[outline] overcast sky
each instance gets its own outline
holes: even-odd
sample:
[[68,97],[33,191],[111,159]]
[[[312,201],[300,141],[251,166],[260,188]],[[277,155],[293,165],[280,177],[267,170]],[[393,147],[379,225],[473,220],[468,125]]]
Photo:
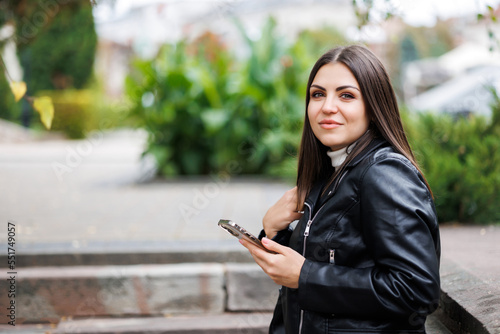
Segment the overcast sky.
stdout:
[[485,12],[486,6],[489,5],[495,8],[500,2],[500,0],[417,0],[400,0],[401,7],[404,19],[408,24],[417,25],[433,25],[437,17],[444,19],[459,16],[464,16],[472,13]]
[[[405,21],[409,24],[417,26],[422,25],[433,26],[437,17],[444,19],[457,16],[463,16],[472,13],[484,12],[488,4],[496,8],[500,2],[500,0],[391,0],[392,5],[398,9]],[[116,0],[115,8],[112,13],[106,6],[100,5],[95,9],[96,20],[109,18],[111,16],[119,15],[129,10],[134,4],[138,4],[136,0]],[[175,2],[180,0],[142,0],[141,5],[145,3],[160,2]],[[182,0],[195,3],[204,2],[218,2],[215,0]],[[218,0],[222,3],[226,3],[239,0]],[[376,0],[376,3],[384,4],[387,0]]]

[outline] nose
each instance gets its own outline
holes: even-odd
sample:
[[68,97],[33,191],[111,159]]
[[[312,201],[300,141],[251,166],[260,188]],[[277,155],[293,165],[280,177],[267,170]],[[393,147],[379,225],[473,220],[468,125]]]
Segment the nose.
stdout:
[[329,95],[324,101],[322,108],[322,112],[325,113],[337,113],[339,109],[338,108],[338,101],[334,98],[336,97]]

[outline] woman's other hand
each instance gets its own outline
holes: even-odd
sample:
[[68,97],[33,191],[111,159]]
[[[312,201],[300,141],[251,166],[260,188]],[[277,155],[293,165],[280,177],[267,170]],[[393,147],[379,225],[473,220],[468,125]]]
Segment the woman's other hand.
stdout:
[[249,250],[255,261],[272,280],[279,285],[282,285],[291,288],[298,288],[301,269],[305,261],[305,258],[294,250],[288,247],[279,244],[267,238],[263,238],[262,243],[267,249],[276,253],[276,254],[270,253],[247,241],[240,239],[240,243]]
[[297,187],[294,187],[286,192],[274,205],[269,208],[263,219],[263,227],[267,237],[271,239],[280,231],[286,229],[291,222],[298,219],[302,216],[303,213],[297,212],[297,204],[298,200],[297,191]]

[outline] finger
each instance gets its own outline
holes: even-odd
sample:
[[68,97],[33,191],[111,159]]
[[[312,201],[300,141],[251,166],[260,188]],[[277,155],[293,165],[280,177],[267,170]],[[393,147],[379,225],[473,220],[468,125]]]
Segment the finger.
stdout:
[[263,238],[262,238],[261,242],[265,248],[273,252],[281,254],[285,254],[287,252],[288,248],[288,247],[283,246],[276,242],[266,237],[265,237]]
[[267,257],[271,255],[271,254],[259,247],[249,242],[242,239],[238,240],[242,245],[248,249],[255,262],[256,262],[265,272],[268,267],[268,262],[269,258]]
[[254,250],[253,249],[253,247],[257,247],[256,246],[248,242],[243,239],[239,239],[240,244],[241,244],[250,251]]
[[257,255],[262,258],[262,254],[268,254],[268,252],[260,247],[254,244],[243,239],[239,239],[239,241],[243,246],[249,250],[252,255],[256,254]]

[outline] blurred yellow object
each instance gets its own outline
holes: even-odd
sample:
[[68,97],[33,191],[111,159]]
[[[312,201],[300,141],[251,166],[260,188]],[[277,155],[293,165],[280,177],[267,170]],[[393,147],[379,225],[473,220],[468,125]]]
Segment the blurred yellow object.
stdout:
[[53,131],[62,131],[69,139],[80,139],[84,138],[89,129],[89,123],[91,120],[91,108],[93,100],[92,93],[88,90],[82,90],[68,89],[66,90],[47,90],[37,92],[37,96],[43,96],[50,97],[52,100],[54,111],[54,118],[51,127]]
[[40,115],[41,121],[47,129],[51,129],[52,121],[54,117],[54,106],[50,97],[46,96],[40,96],[42,97],[38,97],[34,98],[33,103],[33,107]]
[[10,87],[14,95],[15,99],[16,103],[17,102],[25,95],[27,90],[27,86],[25,82],[22,81],[18,82],[14,82],[14,81],[10,83]]

